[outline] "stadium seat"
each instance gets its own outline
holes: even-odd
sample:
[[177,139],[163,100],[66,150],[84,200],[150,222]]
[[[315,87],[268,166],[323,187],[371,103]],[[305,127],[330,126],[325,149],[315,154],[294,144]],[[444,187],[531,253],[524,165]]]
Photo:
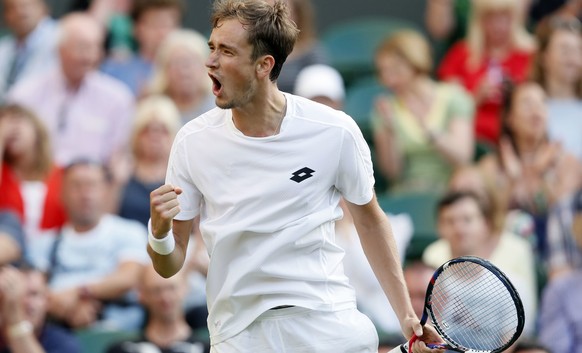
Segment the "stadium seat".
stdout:
[[416,259],[421,257],[424,250],[427,246],[438,238],[436,227],[436,214],[435,209],[441,194],[437,193],[408,193],[399,195],[383,194],[378,195],[378,200],[381,207],[385,212],[395,214],[405,213],[410,215],[412,219],[414,230],[413,236],[407,250],[406,259]]
[[371,145],[372,141],[372,129],[370,117],[374,104],[375,98],[382,93],[388,93],[388,90],[382,86],[380,84],[374,76],[367,76],[358,80],[351,86],[346,89],[346,96],[344,104],[344,111],[354,119],[360,128],[367,142]]
[[405,20],[387,17],[361,17],[342,22],[330,27],[321,34],[321,41],[329,56],[330,64],[336,68],[342,75],[348,86],[356,79],[362,75],[371,75],[374,71],[374,54],[377,47],[381,42],[385,38],[396,31],[404,28],[419,29],[418,25]]
[[86,329],[75,332],[75,334],[81,344],[82,352],[85,353],[105,353],[109,346],[120,341],[132,339],[139,337],[139,333],[131,331],[103,330],[101,329]]

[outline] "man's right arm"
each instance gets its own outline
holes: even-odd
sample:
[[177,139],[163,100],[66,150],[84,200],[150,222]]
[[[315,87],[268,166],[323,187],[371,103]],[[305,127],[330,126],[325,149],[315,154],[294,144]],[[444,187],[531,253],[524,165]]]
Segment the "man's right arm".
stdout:
[[155,270],[163,277],[167,278],[172,276],[178,272],[182,267],[184,263],[189,239],[193,225],[193,220],[188,220],[184,221],[174,220],[174,217],[179,214],[180,210],[179,204],[177,198],[182,192],[181,188],[166,184],[158,188],[151,193],[150,198],[151,225],[148,230],[154,238],[159,240],[169,236],[174,238],[175,244],[173,251],[166,255],[161,254],[154,250],[148,241],[148,253],[153,263]]

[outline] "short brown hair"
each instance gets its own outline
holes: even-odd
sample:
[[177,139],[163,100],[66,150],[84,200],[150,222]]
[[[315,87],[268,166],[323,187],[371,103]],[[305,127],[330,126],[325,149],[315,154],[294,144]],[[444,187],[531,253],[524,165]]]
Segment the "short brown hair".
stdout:
[[185,10],[185,3],[181,0],[135,0],[131,13],[131,17],[134,22],[138,22],[144,13],[152,9],[175,9],[180,16]]
[[275,81],[278,77],[282,67],[287,57],[292,51],[298,36],[298,31],[297,27],[290,17],[289,10],[285,2],[279,0],[275,0],[272,5],[263,0],[216,0],[214,4],[211,20],[212,28],[218,27],[221,21],[233,18],[237,19],[244,27],[248,34],[248,41],[252,45],[253,49],[251,60],[254,60],[263,55],[272,55],[275,60],[275,64],[270,74],[270,80]]

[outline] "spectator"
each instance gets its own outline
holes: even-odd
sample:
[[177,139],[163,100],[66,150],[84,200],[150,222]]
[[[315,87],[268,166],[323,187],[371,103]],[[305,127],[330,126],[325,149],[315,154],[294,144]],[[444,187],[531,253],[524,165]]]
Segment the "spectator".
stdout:
[[545,221],[550,208],[559,200],[582,186],[582,167],[575,157],[562,149],[559,144],[548,140],[547,135],[547,110],[545,102],[546,98],[544,91],[537,83],[525,82],[509,90],[502,114],[502,135],[497,152],[480,159],[479,166],[486,177],[493,181],[498,193],[509,196],[509,206],[527,212],[535,217],[539,255],[545,255]]
[[147,311],[148,319],[140,337],[135,340],[119,342],[108,349],[106,353],[143,353],[148,352],[171,353],[198,353],[209,352],[209,347],[207,343],[201,341],[187,324],[184,317],[183,306],[187,291],[186,279],[183,271],[172,277],[166,279],[162,277],[149,265],[145,269],[140,281],[139,290],[140,301]]
[[102,71],[120,80],[126,84],[137,97],[141,94],[146,82],[149,80],[153,72],[153,62],[157,52],[164,39],[174,30],[180,26],[181,18],[181,14],[183,10],[182,2],[179,0],[135,0],[132,14],[134,35],[138,43],[138,53],[127,57],[111,57],[104,62],[101,68]]
[[512,347],[511,352],[514,353],[554,353],[550,349],[534,340],[520,340]]
[[28,76],[40,73],[52,65],[56,65],[57,59],[56,41],[57,37],[57,26],[54,20],[49,17],[47,7],[44,0],[2,0],[4,22],[12,33],[0,39],[0,101],[2,101],[5,94],[14,84]]
[[428,265],[436,268],[452,258],[463,256],[476,256],[487,259],[502,270],[511,280],[520,294],[525,307],[526,321],[524,330],[525,334],[533,334],[534,325],[536,321],[536,282],[534,256],[530,244],[518,236],[507,232],[503,233],[495,224],[495,213],[490,199],[482,198],[471,192],[461,191],[444,194],[437,207],[437,228],[440,239],[428,246],[423,253],[422,259]]
[[23,225],[28,249],[27,257],[32,264],[37,264],[36,259],[48,251],[57,231],[64,223],[66,219],[66,215],[60,199],[62,170],[53,164],[51,147],[48,134],[45,127],[35,114],[21,106],[12,104],[0,107],[0,153],[2,160],[0,171],[0,209],[7,209],[16,213]]
[[463,85],[473,94],[477,107],[475,123],[475,130],[477,141],[492,144],[496,142],[499,136],[500,128],[499,113],[501,108],[502,90],[503,80],[520,81],[525,78],[532,53],[534,49],[534,40],[526,31],[519,14],[519,3],[514,0],[474,0],[467,35],[464,40],[457,42],[446,54],[438,69],[438,75],[440,79],[457,82]]
[[22,81],[9,92],[9,98],[28,107],[38,114],[47,127],[54,145],[55,162],[62,166],[81,156],[109,163],[114,153],[121,153],[127,146],[130,124],[133,113],[133,97],[128,89],[118,81],[99,72],[95,68],[101,56],[103,37],[102,28],[96,20],[87,14],[75,13],[62,18],[60,26],[61,34],[59,43],[60,67]]
[[542,22],[538,27],[536,32],[539,48],[533,62],[532,78],[543,87],[547,95],[548,119],[548,131],[550,140],[559,142],[565,150],[572,154],[582,161],[582,140],[578,137],[582,136],[582,120],[580,116],[582,112],[582,25],[576,17],[564,17],[554,16]]
[[310,99],[338,110],[342,110],[345,97],[345,89],[343,79],[341,75],[337,70],[330,66],[322,64],[315,64],[306,67],[301,70],[298,75],[296,81],[294,94]]
[[582,268],[582,252],[576,244],[574,233],[580,225],[578,222],[582,220],[582,188],[575,193],[566,197],[557,204],[551,211],[548,221],[547,235],[548,239],[548,259],[547,264],[549,279],[550,281],[564,274],[570,273],[572,270]]
[[126,58],[131,55],[136,51],[137,47],[133,32],[133,23],[131,17],[131,13],[135,0],[72,0],[69,8],[69,12],[86,11],[96,18],[107,30],[105,44],[106,55],[111,58]]
[[65,168],[63,178],[63,200],[70,221],[64,226],[45,261],[47,271],[49,275],[50,297],[50,305],[49,310],[55,319],[73,328],[91,327],[96,328],[135,330],[142,324],[143,313],[136,300],[132,296],[132,290],[136,288],[144,264],[148,261],[145,249],[147,235],[145,227],[135,221],[125,220],[117,216],[104,213],[107,195],[106,191],[109,186],[105,169],[100,163],[82,160],[74,162]]
[[311,0],[286,0],[289,6],[291,17],[296,24],[300,31],[292,53],[288,56],[277,80],[278,87],[281,91],[290,93],[294,91],[296,77],[302,68],[315,64],[327,64],[327,55],[317,36],[315,22],[316,18]]
[[81,353],[81,347],[73,334],[46,321],[46,317],[48,293],[44,274],[37,270],[26,267],[21,270],[11,267],[1,267],[0,275],[0,353]]
[[24,252],[25,246],[24,233],[20,223],[16,215],[9,211],[1,210],[0,213],[0,267],[4,266],[11,263],[14,263],[22,258]]
[[[582,352],[582,312],[580,308],[582,305],[582,297],[580,294],[582,290],[582,269],[578,268],[570,273],[549,282],[544,289],[540,311],[539,330],[539,341],[551,348],[553,353],[578,353]],[[573,235],[580,250],[582,250],[582,219],[578,216],[574,222]]]
[[435,82],[429,76],[432,65],[429,43],[416,31],[405,30],[397,33],[387,39],[377,48],[376,63],[381,82],[393,92],[393,96],[381,96],[376,99],[376,107],[372,117],[377,165],[381,172],[389,181],[391,193],[434,191],[444,190],[454,168],[470,162],[473,156],[474,146],[472,129],[473,105],[471,98],[461,88],[454,84]]
[[181,125],[179,112],[173,102],[165,96],[150,96],[138,102],[131,139],[131,147],[133,159],[132,167],[126,162],[114,171],[115,187],[121,191],[113,193],[121,196],[118,213],[123,218],[136,220],[146,226],[150,216],[149,199],[150,193],[164,183],[170,149],[174,138]]
[[192,30],[179,30],[170,34],[162,44],[156,57],[154,74],[147,90],[151,94],[164,94],[171,98],[181,112],[182,125],[215,107],[214,97],[211,93],[211,82],[208,78],[205,63],[209,53],[207,41],[200,33]]

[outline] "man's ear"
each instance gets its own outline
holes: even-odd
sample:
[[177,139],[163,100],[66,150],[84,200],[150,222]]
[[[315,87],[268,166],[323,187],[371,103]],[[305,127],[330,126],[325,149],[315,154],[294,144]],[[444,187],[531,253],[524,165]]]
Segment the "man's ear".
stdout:
[[261,79],[269,76],[274,66],[275,62],[275,60],[273,56],[269,55],[267,55],[260,57],[256,62],[256,70],[257,76]]

